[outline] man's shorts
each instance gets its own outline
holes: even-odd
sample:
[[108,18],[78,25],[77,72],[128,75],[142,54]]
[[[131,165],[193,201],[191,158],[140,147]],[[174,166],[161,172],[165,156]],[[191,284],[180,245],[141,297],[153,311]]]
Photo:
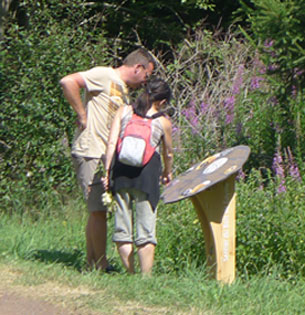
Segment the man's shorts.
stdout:
[[78,182],[80,185],[84,195],[85,200],[86,200],[89,212],[101,211],[105,211],[107,210],[106,206],[102,202],[102,195],[105,191],[103,185],[101,181],[102,173],[101,171],[95,173],[97,168],[101,162],[101,159],[72,156],[72,160],[75,168]]
[[115,228],[113,236],[113,242],[125,242],[129,243],[133,242],[133,221],[132,200],[135,204],[136,220],[135,218],[136,226],[136,232],[135,243],[137,247],[148,243],[157,244],[156,235],[156,225],[157,209],[153,210],[147,198],[146,193],[132,188],[128,189],[121,189],[114,195],[118,205],[115,215]]

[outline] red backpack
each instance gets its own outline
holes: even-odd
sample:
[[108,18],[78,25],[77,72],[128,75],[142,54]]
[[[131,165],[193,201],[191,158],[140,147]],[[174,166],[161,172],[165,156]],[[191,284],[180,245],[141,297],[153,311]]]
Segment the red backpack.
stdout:
[[155,151],[156,147],[153,147],[150,142],[152,133],[152,120],[165,114],[160,112],[153,115],[153,116],[144,118],[134,113],[130,120],[127,124],[122,137],[119,138],[117,146],[118,160],[122,163],[131,166],[142,167],[148,163],[152,157]]

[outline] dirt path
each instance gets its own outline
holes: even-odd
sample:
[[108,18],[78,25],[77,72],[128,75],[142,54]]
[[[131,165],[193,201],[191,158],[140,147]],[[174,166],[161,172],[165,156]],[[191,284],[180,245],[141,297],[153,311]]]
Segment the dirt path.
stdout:
[[[60,287],[52,283],[34,286],[25,286],[17,284],[18,282],[18,277],[22,276],[17,271],[13,271],[11,268],[1,265],[0,268],[0,315],[78,315],[94,315],[99,313],[90,312],[84,309],[80,312],[73,307],[71,307],[69,295],[69,292],[74,291],[70,288]],[[66,295],[67,299],[63,299]]]
[[48,315],[63,315],[67,314],[67,311],[41,300],[33,299],[34,298],[20,296],[14,293],[8,292],[0,292],[0,315],[43,315],[41,314]]
[[[106,309],[101,309],[98,311],[94,311],[88,308],[89,300],[94,301],[94,299],[102,299],[106,292],[100,291],[94,291],[80,286],[76,288],[70,287],[53,282],[47,282],[42,284],[30,285],[22,285],[18,279],[24,276],[23,273],[4,265],[0,265],[0,315],[95,315],[110,314],[123,315],[165,314],[173,314],[168,308],[162,307],[148,307],[144,306],[139,303],[131,301],[125,302],[123,306],[119,301],[111,300],[111,304],[105,302]],[[174,311],[175,315],[187,313]],[[198,314],[198,312],[188,312],[188,314]]]

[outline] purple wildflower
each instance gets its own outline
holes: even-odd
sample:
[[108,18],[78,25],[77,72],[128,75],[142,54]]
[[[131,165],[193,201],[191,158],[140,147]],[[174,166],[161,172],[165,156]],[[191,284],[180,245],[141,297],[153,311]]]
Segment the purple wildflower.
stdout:
[[175,125],[173,125],[172,128],[172,133],[174,134],[178,133],[179,129],[179,127]]
[[303,74],[304,74],[304,70],[303,69],[295,68],[294,71],[294,78],[297,78]]
[[266,66],[262,64],[259,69],[259,73],[261,74],[265,74],[266,72]]
[[260,82],[264,80],[264,78],[255,76],[255,78],[254,76],[251,80],[251,88],[252,90],[257,89],[261,88],[260,87]]
[[201,108],[201,112],[204,116],[208,111],[209,107],[209,104],[204,102],[203,101],[200,107]]
[[239,181],[243,181],[246,177],[246,176],[242,169],[240,169],[237,174],[236,180],[237,179]]
[[274,42],[273,40],[265,40],[264,45],[266,48],[269,48],[273,46]]
[[293,84],[291,94],[294,99],[297,95],[297,87],[294,85]]
[[228,110],[234,110],[235,98],[234,94],[233,96],[227,97],[224,101],[224,108],[226,108]]
[[270,101],[271,106],[275,106],[279,104],[279,103],[278,99],[274,96],[273,96],[269,98],[269,103]]
[[268,66],[268,71],[273,72],[277,70],[278,69],[278,65],[272,64]]
[[285,180],[281,180],[277,190],[279,192],[277,193],[282,193],[287,191],[285,184]]
[[227,113],[225,120],[225,122],[227,125],[233,122],[234,116],[234,114],[232,113]]
[[263,74],[267,73],[266,72],[266,67],[261,60],[257,57],[256,56],[253,62],[253,64],[254,68],[258,70],[258,73]]
[[235,96],[233,95],[229,97],[227,97],[224,101],[224,109],[226,110],[226,114],[225,123],[228,124],[232,123],[232,122],[234,118],[234,114]]
[[296,163],[292,153],[290,147],[288,147],[287,150],[288,157],[289,171],[290,176],[295,179],[299,181],[301,180],[301,178],[300,174],[299,169]]
[[240,93],[240,89],[242,85],[243,81],[244,67],[244,65],[240,65],[237,71],[237,73],[235,79],[233,83],[233,87],[232,91],[233,95],[236,95]]
[[182,113],[185,117],[187,120],[191,120],[192,118],[195,114],[195,108],[192,106],[188,108],[183,110]]
[[283,162],[283,160],[281,154],[278,152],[276,152],[273,159],[273,163],[272,167],[274,171],[276,176],[283,177],[284,177],[284,170],[282,166]]
[[236,125],[236,133],[238,136],[241,135],[242,131],[242,123],[240,122],[239,121]]
[[196,110],[196,105],[194,101],[192,100],[190,103],[190,107],[187,108],[182,111],[182,113],[189,122],[190,122],[193,134],[197,134],[199,131],[199,119]]
[[286,191],[285,180],[285,174],[283,166],[283,160],[281,155],[280,152],[277,152],[274,157],[273,159],[273,163],[272,167],[275,173],[276,177],[278,177],[280,181],[280,183],[277,190],[279,194]]
[[198,116],[193,116],[191,120],[190,121],[192,128],[192,133],[194,134],[198,134],[199,131],[197,127],[198,127],[199,121],[199,120]]
[[290,165],[289,172],[291,177],[292,177],[298,181],[301,181],[301,178],[298,166],[295,163],[294,165]]

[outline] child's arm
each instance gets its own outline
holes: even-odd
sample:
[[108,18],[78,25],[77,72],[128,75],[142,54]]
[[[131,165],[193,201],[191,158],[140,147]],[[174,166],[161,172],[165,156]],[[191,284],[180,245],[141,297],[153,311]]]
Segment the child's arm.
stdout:
[[173,159],[172,138],[172,127],[171,123],[167,118],[163,117],[162,122],[162,123],[164,130],[164,135],[162,145],[163,143],[163,159],[164,167],[162,175],[162,183],[165,184],[169,183],[172,179],[172,169]]

